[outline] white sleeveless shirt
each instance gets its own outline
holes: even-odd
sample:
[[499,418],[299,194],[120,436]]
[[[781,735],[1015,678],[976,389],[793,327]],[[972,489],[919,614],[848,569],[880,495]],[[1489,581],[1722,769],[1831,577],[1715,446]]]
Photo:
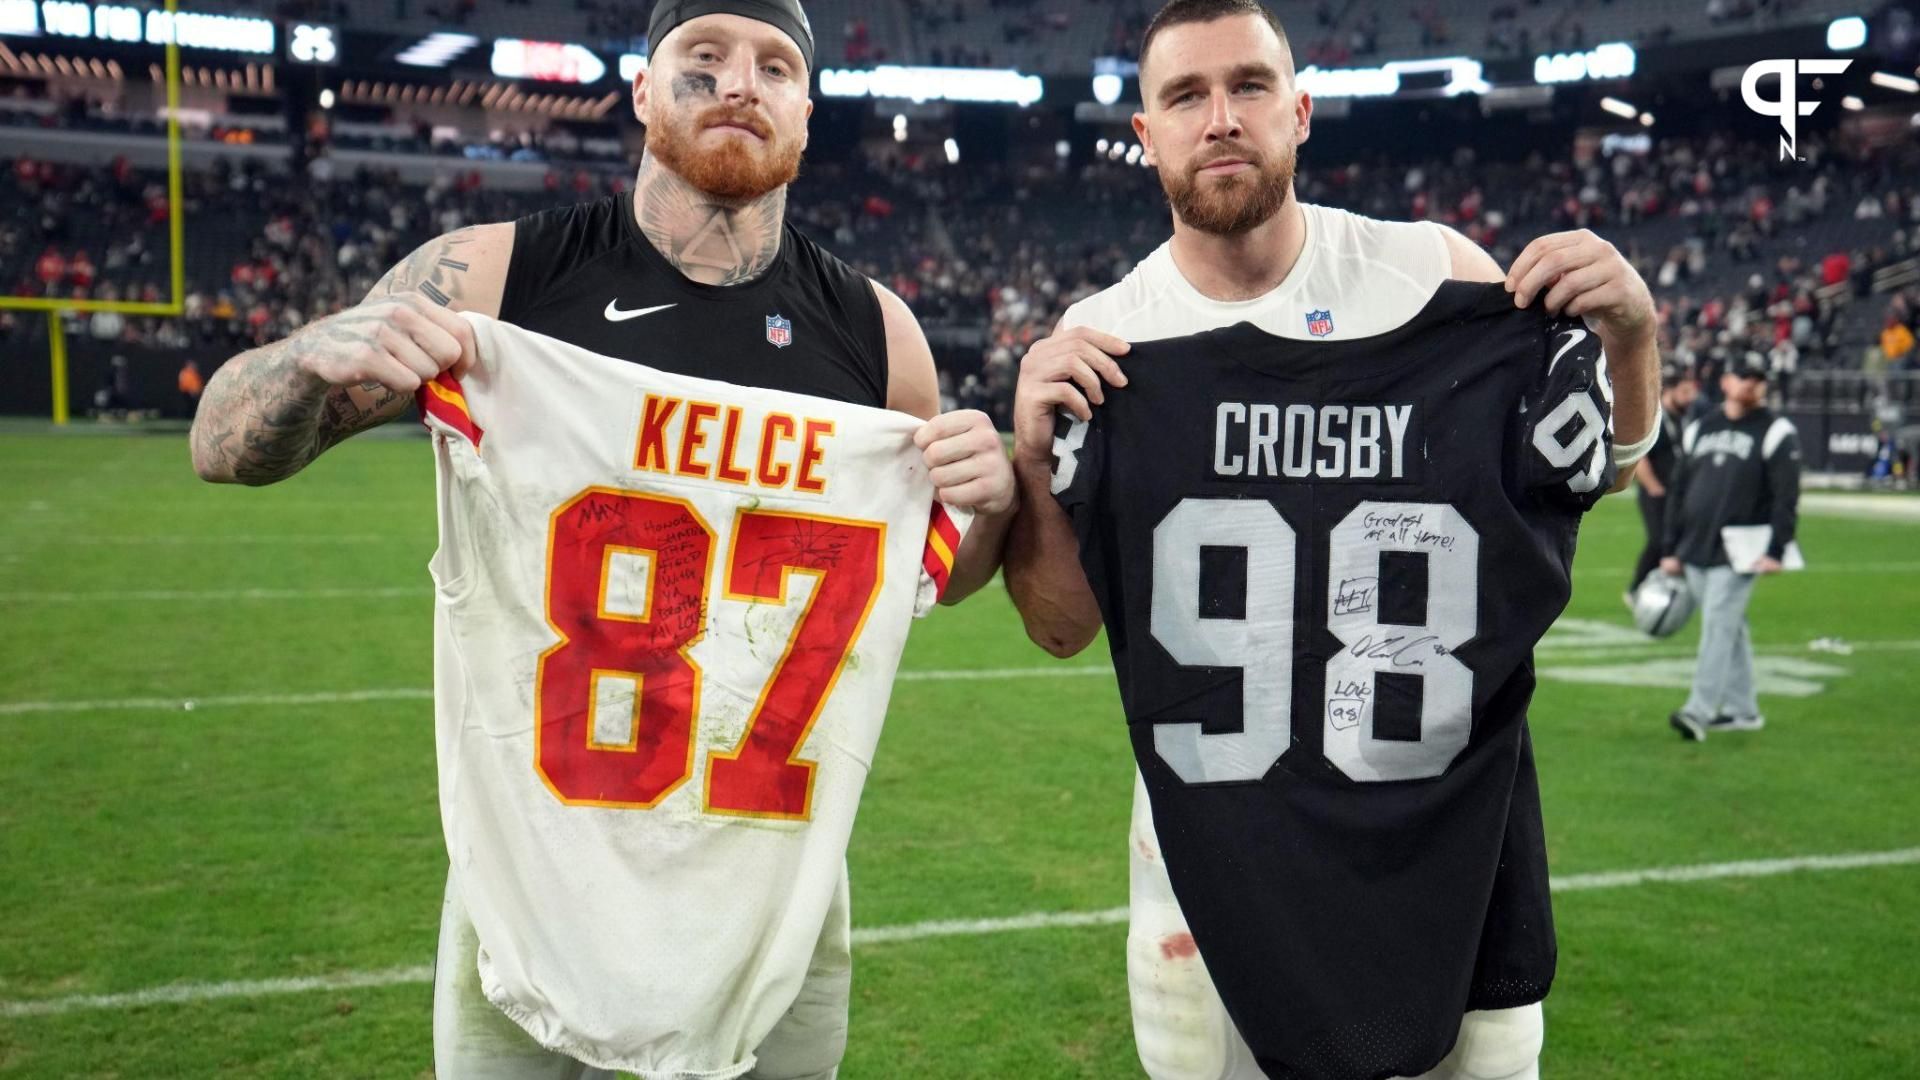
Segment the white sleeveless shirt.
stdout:
[[1285,279],[1267,294],[1244,302],[1208,299],[1188,282],[1174,263],[1170,241],[1162,244],[1118,283],[1068,308],[1060,328],[1084,325],[1130,341],[1182,336],[1248,321],[1270,334],[1287,338],[1335,340],[1380,334],[1407,322],[1425,306],[1441,283],[1451,277],[1451,258],[1442,228],[1434,222],[1388,222],[1333,208],[1301,203],[1307,236],[1299,257]]

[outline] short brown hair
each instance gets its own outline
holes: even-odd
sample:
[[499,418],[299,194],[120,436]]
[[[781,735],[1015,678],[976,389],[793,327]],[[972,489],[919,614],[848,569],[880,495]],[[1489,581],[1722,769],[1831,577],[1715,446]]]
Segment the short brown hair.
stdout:
[[1164,29],[1182,24],[1211,22],[1219,19],[1244,15],[1253,15],[1262,18],[1273,30],[1284,48],[1290,48],[1288,37],[1279,18],[1259,0],[1169,0],[1154,16],[1144,33],[1139,51],[1139,62],[1143,66],[1154,38]]

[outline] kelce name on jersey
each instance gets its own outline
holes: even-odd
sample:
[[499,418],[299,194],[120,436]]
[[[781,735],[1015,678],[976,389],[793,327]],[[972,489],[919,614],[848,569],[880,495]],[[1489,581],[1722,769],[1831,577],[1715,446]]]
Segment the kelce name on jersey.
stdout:
[[828,479],[818,472],[836,425],[830,420],[796,417],[790,414],[647,393],[641,405],[633,468],[638,471],[823,495]]
[[1358,480],[1407,480],[1408,463],[1406,449],[1414,408],[1412,404],[1372,405],[1284,405],[1228,401],[1217,404],[1213,473],[1222,477]]

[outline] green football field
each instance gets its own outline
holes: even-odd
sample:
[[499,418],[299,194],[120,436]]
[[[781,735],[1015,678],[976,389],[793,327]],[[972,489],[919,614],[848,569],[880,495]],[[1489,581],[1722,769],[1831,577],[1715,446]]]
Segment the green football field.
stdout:
[[[444,879],[430,708],[430,597],[423,567],[434,543],[431,463],[423,440],[372,438],[345,445],[296,480],[264,491],[204,486],[191,475],[184,438],[0,434],[0,1075],[28,1077],[422,1077],[431,1075],[429,974]],[[1633,635],[1618,597],[1640,533],[1630,497],[1608,499],[1586,524],[1569,615],[1542,646],[1533,721],[1555,881],[1562,966],[1547,1009],[1546,1075],[1557,1078],[1920,1077],[1920,519],[1868,498],[1845,515],[1809,512],[1801,529],[1812,570],[1761,584],[1753,610],[1768,728],[1683,745],[1664,722],[1683,695],[1693,634],[1658,644]],[[1061,663],[1030,646],[998,587],[917,626],[851,847],[857,941],[851,1042],[843,1077],[1136,1077],[1124,981],[1126,838],[1131,767],[1113,682],[1100,649]]]

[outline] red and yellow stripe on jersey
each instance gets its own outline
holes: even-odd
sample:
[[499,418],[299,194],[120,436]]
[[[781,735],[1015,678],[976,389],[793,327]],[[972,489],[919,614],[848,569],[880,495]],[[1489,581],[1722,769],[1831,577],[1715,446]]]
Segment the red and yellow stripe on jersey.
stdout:
[[961,534],[943,505],[937,501],[932,505],[926,546],[923,555],[923,568],[936,585],[939,594],[944,595],[954,564]]
[[484,431],[472,419],[463,391],[457,379],[444,370],[433,379],[422,384],[417,393],[417,400],[422,411],[423,421],[429,415],[443,422],[467,438],[478,449]]

